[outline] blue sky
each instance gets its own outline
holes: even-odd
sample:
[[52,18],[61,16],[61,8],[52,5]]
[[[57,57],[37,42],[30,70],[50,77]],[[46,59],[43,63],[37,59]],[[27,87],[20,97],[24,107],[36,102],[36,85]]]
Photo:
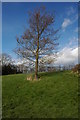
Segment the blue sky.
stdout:
[[0,53],[2,53],[2,3],[0,1]]
[[8,2],[6,3],[2,3],[2,49],[3,53],[7,53],[11,55],[12,55],[13,58],[16,59],[16,56],[13,50],[16,46],[17,45],[16,40],[16,35],[20,36],[28,26],[27,22],[28,20],[28,11],[30,11],[34,10],[34,8],[42,6],[42,5],[46,7],[47,11],[49,11],[53,13],[55,10],[55,22],[54,27],[57,28],[61,27],[61,28],[60,32],[61,36],[59,40],[59,43],[58,50],[61,51],[66,48],[73,49],[75,49],[77,47],[78,37],[78,3],[76,2],[51,2],[53,3],[45,2],[44,3],[38,2],[33,2],[35,3],[27,2],[16,2],[12,3]]

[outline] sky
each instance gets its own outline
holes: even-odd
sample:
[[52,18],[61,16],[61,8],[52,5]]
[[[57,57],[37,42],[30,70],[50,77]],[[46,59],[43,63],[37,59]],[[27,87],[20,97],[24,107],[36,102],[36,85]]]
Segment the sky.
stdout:
[[49,11],[53,14],[55,10],[55,23],[53,27],[56,29],[58,28],[62,28],[60,30],[60,39],[58,40],[59,44],[58,49],[58,56],[57,60],[55,64],[72,64],[77,63],[78,53],[78,3],[76,2],[41,2],[33,2],[35,3],[29,2],[11,2],[13,3],[7,2],[3,2],[2,5],[2,51],[3,53],[7,53],[11,55],[14,60],[15,58],[16,62],[18,58],[17,57],[13,51],[13,50],[17,45],[16,39],[16,35],[20,37],[28,26],[28,11],[33,11],[36,7],[45,6],[47,11]]
[[0,53],[2,53],[2,3],[0,1]]

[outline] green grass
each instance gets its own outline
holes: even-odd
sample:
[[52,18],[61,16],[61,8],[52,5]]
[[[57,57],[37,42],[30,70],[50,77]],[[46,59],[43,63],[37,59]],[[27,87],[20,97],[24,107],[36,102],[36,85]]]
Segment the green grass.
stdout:
[[69,72],[55,72],[53,73],[40,73],[41,80],[39,81],[34,82],[28,81],[26,80],[26,76],[25,74],[21,74],[13,75],[3,76],[2,84],[3,92],[2,90],[3,104],[3,118],[77,118],[78,116],[78,78]]

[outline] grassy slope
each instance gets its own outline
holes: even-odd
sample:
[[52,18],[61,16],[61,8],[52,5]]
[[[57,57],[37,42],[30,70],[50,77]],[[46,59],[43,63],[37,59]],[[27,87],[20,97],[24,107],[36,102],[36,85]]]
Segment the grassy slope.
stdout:
[[0,120],[2,116],[2,76],[0,76]]
[[60,72],[56,73],[42,73],[41,76],[41,80],[37,82],[33,82],[29,81],[26,80],[26,75],[22,74],[15,75],[3,76],[3,117],[7,118],[26,118],[30,117],[35,118],[72,118],[78,117],[78,81],[77,77],[72,74],[71,74],[68,72]]

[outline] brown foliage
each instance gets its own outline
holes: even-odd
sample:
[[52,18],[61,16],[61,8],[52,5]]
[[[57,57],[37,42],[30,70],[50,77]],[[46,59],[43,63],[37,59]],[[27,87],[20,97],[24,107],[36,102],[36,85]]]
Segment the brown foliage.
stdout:
[[75,66],[72,70],[74,73],[77,72],[80,74],[80,64],[79,64],[75,65]]

